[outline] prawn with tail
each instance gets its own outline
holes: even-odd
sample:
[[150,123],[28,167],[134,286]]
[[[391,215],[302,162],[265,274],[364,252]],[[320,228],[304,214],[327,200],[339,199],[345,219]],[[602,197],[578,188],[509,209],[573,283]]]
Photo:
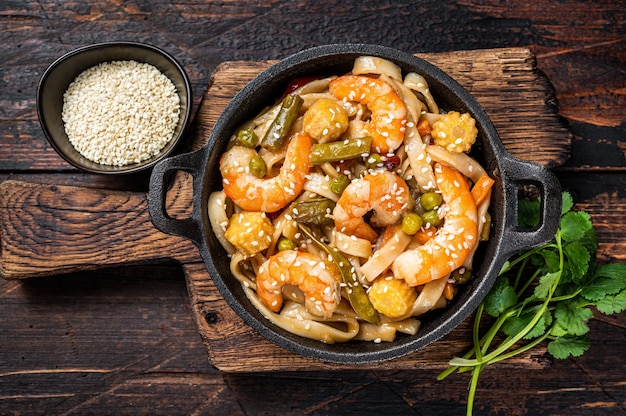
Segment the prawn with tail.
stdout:
[[392,265],[392,271],[395,277],[404,279],[410,286],[418,286],[446,276],[453,271],[461,266],[474,247],[478,243],[477,226],[477,208],[465,178],[461,173],[454,169],[441,164],[435,164],[435,177],[447,208],[444,225],[440,228],[435,236],[423,245],[411,250],[405,251],[396,258]]
[[398,148],[403,142],[405,134],[406,118],[407,111],[403,101],[389,84],[379,79],[358,75],[345,75],[332,80],[329,84],[329,89],[332,95],[341,100],[357,101],[365,104],[372,114],[370,122],[365,125],[366,130],[372,138],[371,151],[385,154]]
[[237,205],[245,210],[252,211],[275,212],[285,207],[297,197],[303,189],[310,166],[309,156],[311,152],[312,141],[308,135],[297,133],[290,141],[286,150],[285,160],[277,176],[270,178],[259,178],[250,172],[249,167],[250,160],[258,153],[253,149],[241,146],[234,146],[223,154],[220,161],[220,169],[223,179],[223,188],[226,195]]
[[283,304],[282,287],[287,284],[297,285],[305,295],[305,308],[313,315],[329,318],[335,311],[341,300],[340,282],[341,277],[335,267],[328,264],[319,257],[311,253],[292,250],[283,250],[272,256],[262,264],[256,277],[257,294],[261,302],[274,312],[279,312]]
[[374,242],[379,235],[369,224],[365,222],[364,217],[368,212],[374,210],[371,219],[371,223],[377,226],[386,226],[396,223],[405,213],[411,209],[414,203],[406,183],[401,177],[391,171],[379,171],[367,175],[362,178],[352,181],[344,191],[338,201],[333,211],[333,216],[336,230],[341,232]]

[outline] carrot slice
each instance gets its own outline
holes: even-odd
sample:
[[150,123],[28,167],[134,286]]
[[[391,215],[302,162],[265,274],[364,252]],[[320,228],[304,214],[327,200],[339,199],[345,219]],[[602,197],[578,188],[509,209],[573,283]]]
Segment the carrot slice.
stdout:
[[452,300],[454,297],[454,285],[450,283],[446,283],[445,288],[444,286],[443,296],[448,300]]
[[426,229],[422,226],[413,237],[413,241],[418,243],[421,245],[425,244],[426,242],[435,236],[437,229],[436,227],[430,227]]
[[476,205],[480,205],[490,194],[491,189],[495,181],[487,175],[482,175],[475,184],[471,191],[472,196],[476,204]]
[[426,119],[422,119],[418,122],[417,127],[418,133],[419,133],[421,137],[423,137],[430,134],[431,130],[431,127],[429,123]]

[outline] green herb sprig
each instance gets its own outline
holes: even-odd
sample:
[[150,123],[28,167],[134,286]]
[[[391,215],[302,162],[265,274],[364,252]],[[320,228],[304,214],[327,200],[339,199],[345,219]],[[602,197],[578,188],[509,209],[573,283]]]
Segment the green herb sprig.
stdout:
[[[590,346],[587,322],[594,316],[594,310],[607,315],[620,313],[626,310],[626,264],[618,263],[600,264],[596,263],[597,237],[588,212],[572,210],[574,204],[570,194],[564,191],[560,224],[553,239],[544,245],[519,253],[505,263],[493,287],[477,310],[473,328],[473,348],[462,357],[456,357],[450,360],[450,366],[436,378],[441,380],[456,371],[461,372],[472,371],[468,392],[467,415],[471,415],[480,373],[487,365],[510,358],[529,350],[547,340],[547,352],[557,359],[581,356]],[[520,226],[534,227],[539,223],[539,201],[521,200],[520,205]],[[494,318],[492,326],[481,336],[479,327],[485,313]],[[493,345],[499,332],[503,333],[502,337]]]

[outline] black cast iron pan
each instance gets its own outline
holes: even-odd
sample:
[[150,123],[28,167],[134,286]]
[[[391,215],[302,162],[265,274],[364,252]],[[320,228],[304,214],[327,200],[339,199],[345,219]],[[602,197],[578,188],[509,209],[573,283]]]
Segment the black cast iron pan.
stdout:
[[[206,145],[197,151],[168,158],[154,166],[150,181],[149,206],[151,219],[155,226],[163,232],[188,238],[197,245],[210,276],[226,301],[245,322],[273,343],[307,357],[334,363],[369,363],[392,359],[415,351],[437,340],[455,328],[475,310],[491,288],[503,264],[512,254],[544,243],[552,238],[560,220],[561,196],[559,183],[550,171],[540,166],[517,159],[507,152],[488,116],[472,96],[454,80],[438,68],[419,58],[388,47],[359,44],[318,46],[293,55],[268,68],[257,76],[233,98],[216,123]],[[210,193],[221,188],[221,177],[218,169],[219,157],[236,128],[279,98],[291,79],[304,76],[339,74],[350,72],[355,58],[362,55],[376,56],[391,60],[400,66],[405,73],[412,71],[421,74],[428,81],[431,92],[442,109],[468,112],[476,119],[479,136],[471,153],[495,180],[490,211],[492,218],[491,239],[476,253],[474,276],[447,308],[433,313],[425,320],[415,336],[400,336],[392,343],[353,342],[334,344],[326,344],[294,335],[271,324],[248,301],[238,281],[230,275],[228,257],[212,232],[207,213],[207,200]],[[179,170],[193,175],[193,212],[189,218],[177,219],[170,217],[165,210],[166,183]],[[518,227],[517,217],[520,186],[533,184],[540,193],[542,204],[540,225],[532,230]]]

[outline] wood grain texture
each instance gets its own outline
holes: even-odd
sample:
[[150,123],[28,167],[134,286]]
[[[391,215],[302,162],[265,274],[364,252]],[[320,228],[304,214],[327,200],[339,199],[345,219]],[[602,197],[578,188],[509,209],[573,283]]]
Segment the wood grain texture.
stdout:
[[199,255],[194,245],[188,241],[157,231],[150,221],[145,194],[103,190],[65,186],[45,185],[14,181],[5,181],[0,184],[0,255],[0,275],[5,278],[24,278],[100,268],[124,264],[144,264],[167,260],[183,262],[197,260]]
[[[62,160],[46,142],[37,120],[35,98],[37,82],[47,65],[67,51],[96,42],[122,40],[141,41],[163,47],[183,62],[192,80],[206,89],[209,74],[225,61],[256,61],[279,59],[310,46],[344,42],[363,42],[391,46],[409,53],[518,47],[530,49],[536,55],[537,67],[555,86],[554,103],[574,134],[569,161],[554,170],[581,207],[591,208],[594,221],[603,223],[598,235],[603,258],[624,259],[625,219],[619,217],[625,205],[626,74],[626,3],[622,0],[522,0],[422,1],[390,0],[335,1],[273,0],[268,2],[161,0],[145,2],[99,1],[4,0],[0,6],[0,181],[11,179],[54,185],[66,185],[146,193],[148,180],[145,176],[107,177],[81,174]],[[401,415],[462,416],[465,412],[468,376],[460,375],[436,383],[437,369],[221,373],[211,366],[188,304],[187,289],[181,267],[145,265],[50,276],[44,279],[0,281],[0,414],[181,415]],[[597,316],[589,322],[592,346],[582,357],[558,360],[537,372],[491,365],[481,376],[474,414],[492,416],[623,415],[626,410],[625,372],[626,314],[610,317]]]
[[[549,81],[537,69],[534,55],[529,49],[523,48],[499,49],[416,54],[420,57],[443,69],[471,93],[486,111],[500,135],[507,150],[519,158],[549,167],[559,166],[566,162],[572,137],[567,127],[556,114],[554,91]],[[276,61],[250,62],[223,62],[212,75],[212,85],[197,115],[200,127],[194,132],[193,149],[203,145],[220,113],[237,91],[262,70]]]

